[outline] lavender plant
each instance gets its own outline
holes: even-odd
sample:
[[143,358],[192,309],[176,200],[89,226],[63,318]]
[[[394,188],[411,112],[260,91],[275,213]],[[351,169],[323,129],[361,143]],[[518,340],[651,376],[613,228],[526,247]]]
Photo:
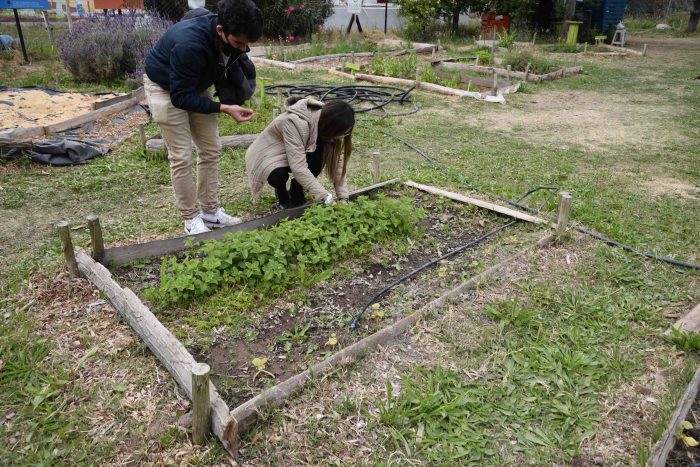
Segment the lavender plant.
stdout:
[[169,21],[156,16],[140,16],[130,14],[112,17],[96,16],[88,17],[75,24],[72,29],[59,39],[60,58],[68,70],[78,81],[93,82],[111,81],[142,74],[146,55],[155,43],[171,24]]

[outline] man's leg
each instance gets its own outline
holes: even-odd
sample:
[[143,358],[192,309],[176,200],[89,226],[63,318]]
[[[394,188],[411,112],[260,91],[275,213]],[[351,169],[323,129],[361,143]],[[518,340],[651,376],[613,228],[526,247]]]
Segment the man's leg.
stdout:
[[218,168],[221,149],[218,127],[218,114],[202,114],[190,112],[189,117],[190,127],[192,131],[192,138],[197,149],[197,194],[203,213],[215,213],[219,206]]
[[170,165],[171,178],[177,206],[183,218],[187,220],[192,219],[200,213],[196,205],[195,188],[192,172],[192,149],[189,119],[186,111],[174,107],[171,102],[169,93],[144,76],[145,91],[148,103],[154,120],[159,125],[164,142],[168,151],[168,158]]

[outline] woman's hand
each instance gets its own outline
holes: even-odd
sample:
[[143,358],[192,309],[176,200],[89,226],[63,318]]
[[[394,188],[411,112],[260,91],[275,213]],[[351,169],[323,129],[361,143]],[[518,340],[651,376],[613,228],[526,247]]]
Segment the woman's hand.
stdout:
[[329,192],[324,200],[324,204],[327,205],[335,205],[336,203],[335,197],[330,193]]
[[253,118],[254,114],[254,110],[244,107],[234,105],[220,104],[220,112],[225,113],[232,117],[236,122],[241,123],[249,121]]

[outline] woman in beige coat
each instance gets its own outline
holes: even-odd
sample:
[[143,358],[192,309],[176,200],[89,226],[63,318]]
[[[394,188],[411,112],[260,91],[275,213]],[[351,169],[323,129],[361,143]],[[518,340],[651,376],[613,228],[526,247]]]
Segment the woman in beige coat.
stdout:
[[[352,130],[355,122],[353,108],[344,101],[332,101],[325,103],[309,98],[290,97],[286,102],[286,111],[267,126],[248,149],[246,155],[247,172],[254,201],[258,198],[266,183],[270,184],[275,190],[278,207],[284,209],[305,204],[304,191],[308,191],[315,201],[323,201],[328,205],[336,200],[347,200],[349,193],[345,182],[347,165],[352,149]],[[317,179],[323,168],[335,187],[336,197],[329,193]],[[293,177],[288,191],[287,184],[290,171]]]

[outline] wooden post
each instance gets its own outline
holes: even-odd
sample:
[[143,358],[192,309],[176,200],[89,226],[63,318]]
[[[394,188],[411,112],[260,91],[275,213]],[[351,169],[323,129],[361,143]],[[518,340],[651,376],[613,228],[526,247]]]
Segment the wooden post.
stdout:
[[[442,49],[441,45],[441,41],[439,37],[437,40],[437,50],[441,50]],[[433,50],[435,50],[434,48]]]
[[528,81],[530,66],[531,68],[531,64],[529,61],[526,66],[525,75],[524,81]]
[[72,20],[71,11],[70,0],[65,0],[66,9],[66,13],[69,31],[73,30],[72,29]]
[[512,68],[511,65],[508,65],[507,68],[507,80],[510,81],[511,79],[511,72]]
[[536,30],[533,34],[532,43],[533,47],[535,44],[537,34],[537,32]]
[[206,441],[206,437],[211,423],[210,418],[210,403],[209,378],[210,366],[204,363],[196,363],[192,368],[192,411],[193,415],[192,430],[194,444],[203,445]]
[[584,48],[583,53],[587,53],[587,49],[588,43],[586,42],[584,42]]
[[48,35],[49,39],[51,43],[52,51],[54,48],[54,40],[53,31],[51,26],[48,20],[47,12],[43,9],[41,12]]
[[556,234],[561,235],[565,233],[568,222],[572,201],[572,196],[567,192],[560,192],[559,195],[558,218],[556,229]]
[[145,125],[143,124],[139,124],[138,126],[142,148],[145,150],[146,148],[146,142]]
[[278,109],[282,109],[283,102],[282,93],[281,89],[278,88],[277,91],[277,107]]
[[495,57],[496,37],[496,28],[497,27],[493,26],[492,31],[492,36],[491,57],[491,62],[490,60],[491,65],[495,65]]
[[56,227],[58,231],[61,242],[61,246],[67,266],[72,277],[79,277],[80,275],[71,238],[69,224],[64,221],[57,223]]
[[476,66],[479,66],[479,57],[480,59],[479,55],[477,55],[475,63]]
[[104,245],[101,227],[98,216],[93,214],[89,214],[86,219],[88,224],[91,240],[92,258],[100,262],[104,257]]
[[373,152],[372,154],[373,166],[373,182],[375,183],[379,183],[381,179],[380,153],[378,152]]
[[470,88],[472,83],[472,80],[470,80],[468,81],[467,92],[470,92]]
[[643,46],[642,56],[646,56],[647,50],[647,46],[646,42]]
[[493,75],[493,95],[497,95],[498,87],[498,77],[497,73],[494,72]]

